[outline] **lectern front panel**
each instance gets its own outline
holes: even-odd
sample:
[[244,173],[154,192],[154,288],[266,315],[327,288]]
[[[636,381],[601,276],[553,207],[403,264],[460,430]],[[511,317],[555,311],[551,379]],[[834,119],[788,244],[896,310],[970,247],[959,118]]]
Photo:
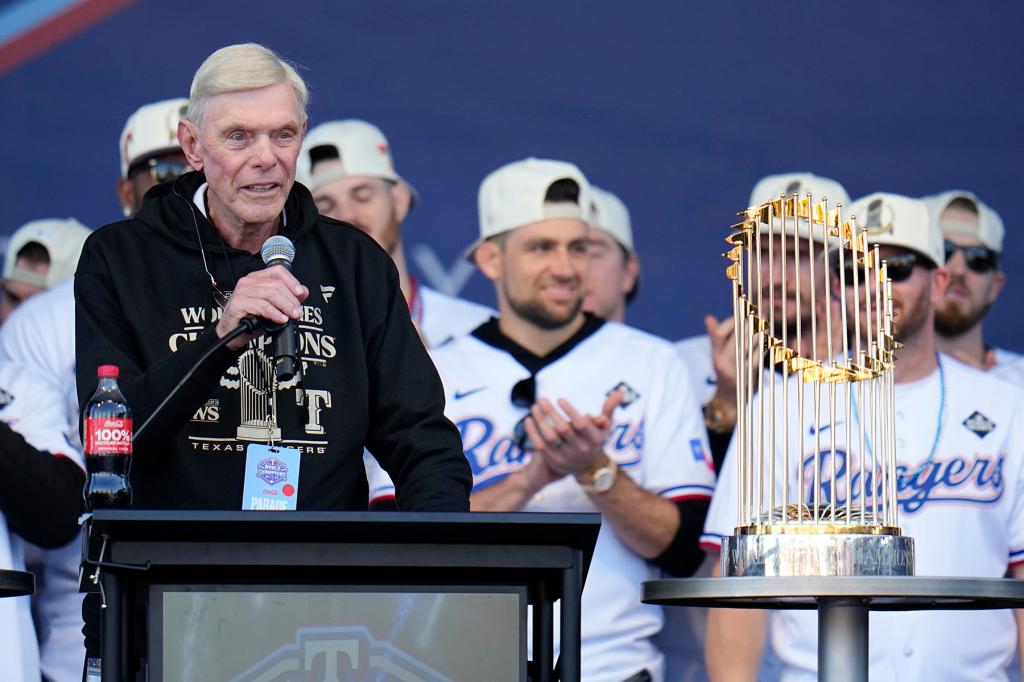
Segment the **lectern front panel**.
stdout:
[[226,680],[234,682],[294,682],[358,680],[428,682],[472,680],[525,681],[525,618],[527,597],[524,588],[497,586],[463,588],[410,586],[153,585],[150,592],[149,678],[155,682]]

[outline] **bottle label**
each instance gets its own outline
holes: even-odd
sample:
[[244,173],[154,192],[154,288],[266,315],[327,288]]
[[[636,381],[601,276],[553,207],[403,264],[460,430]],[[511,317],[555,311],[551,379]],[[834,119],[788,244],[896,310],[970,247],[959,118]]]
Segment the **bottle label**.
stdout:
[[85,430],[86,434],[85,453],[91,455],[130,455],[132,451],[132,443],[133,423],[131,418],[86,418]]

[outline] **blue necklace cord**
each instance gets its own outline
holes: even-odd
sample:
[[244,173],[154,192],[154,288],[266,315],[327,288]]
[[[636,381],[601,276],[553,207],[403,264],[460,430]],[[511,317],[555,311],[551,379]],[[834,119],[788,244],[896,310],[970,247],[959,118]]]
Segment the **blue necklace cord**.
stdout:
[[[934,439],[929,453],[923,464],[932,461],[937,451],[943,430],[945,415],[946,391],[945,373],[940,353],[936,352],[935,355],[939,374],[940,388],[940,401],[937,424]],[[852,396],[854,415],[858,425],[860,424],[859,410],[856,396],[854,393]],[[867,454],[873,454],[873,447],[869,438],[865,438],[865,443],[867,450]]]

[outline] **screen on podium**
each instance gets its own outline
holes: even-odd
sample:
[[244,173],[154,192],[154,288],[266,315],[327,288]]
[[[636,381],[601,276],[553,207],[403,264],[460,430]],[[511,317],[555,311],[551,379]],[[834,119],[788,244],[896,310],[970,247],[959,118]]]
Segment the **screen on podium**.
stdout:
[[526,589],[496,585],[458,589],[450,587],[354,586],[153,585],[150,592],[149,677],[156,682],[227,680],[234,682],[302,682],[319,681],[428,682],[475,680],[522,682],[526,677]]

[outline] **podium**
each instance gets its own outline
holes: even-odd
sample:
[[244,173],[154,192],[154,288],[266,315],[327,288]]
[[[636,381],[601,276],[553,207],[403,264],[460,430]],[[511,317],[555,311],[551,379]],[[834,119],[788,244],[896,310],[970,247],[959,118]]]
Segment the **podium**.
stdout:
[[[89,553],[85,574],[98,572],[106,607],[103,612],[103,682],[134,681],[138,660],[145,659],[149,680],[164,682],[179,679],[231,679],[240,682],[303,679],[445,680],[449,679],[580,680],[580,595],[600,526],[599,514],[99,510],[87,522]],[[554,604],[560,599],[560,656],[554,664]],[[527,605],[532,606],[532,660],[527,660]],[[484,678],[474,666],[488,666]]]

